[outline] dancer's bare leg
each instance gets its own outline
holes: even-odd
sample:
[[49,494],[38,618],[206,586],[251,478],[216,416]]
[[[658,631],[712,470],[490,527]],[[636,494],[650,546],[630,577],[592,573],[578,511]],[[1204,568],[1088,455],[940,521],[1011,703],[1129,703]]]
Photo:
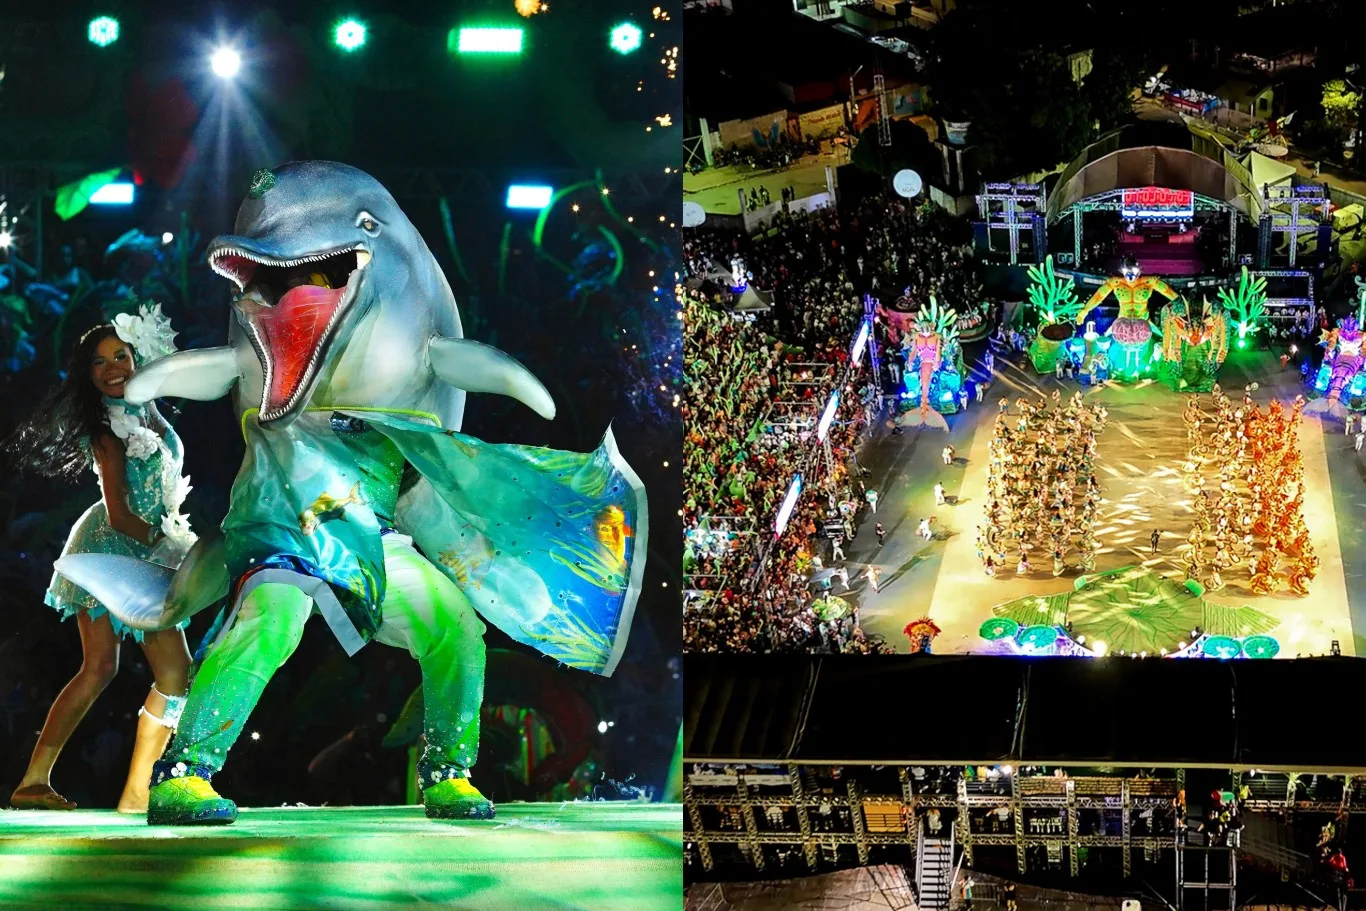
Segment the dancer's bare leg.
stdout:
[[50,775],[57,759],[75,729],[98,697],[112,680],[118,671],[120,643],[106,615],[93,620],[84,611],[76,617],[81,639],[83,658],[81,668],[63,689],[51,707],[26,772],[10,801],[14,806],[56,809],[74,809],[75,805],[61,798],[51,790]]
[[139,715],[136,739],[128,776],[118,806],[118,812],[143,814],[147,812],[149,788],[153,764],[164,752],[184,705],[184,697],[188,688],[188,671],[191,659],[183,632],[177,628],[146,634],[141,646],[154,674],[154,684]]

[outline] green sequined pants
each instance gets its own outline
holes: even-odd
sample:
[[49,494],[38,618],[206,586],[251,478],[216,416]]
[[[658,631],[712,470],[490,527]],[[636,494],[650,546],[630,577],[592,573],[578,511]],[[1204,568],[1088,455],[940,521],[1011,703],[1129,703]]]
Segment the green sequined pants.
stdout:
[[[407,649],[419,662],[423,678],[425,750],[418,767],[423,787],[448,777],[464,777],[477,758],[485,666],[484,626],[458,587],[418,553],[404,535],[385,536],[386,591],[377,641]],[[179,728],[159,767],[158,777],[219,772],[269,680],[297,647],[313,605],[308,595],[288,584],[264,583],[247,594],[229,631],[210,651],[194,679]]]

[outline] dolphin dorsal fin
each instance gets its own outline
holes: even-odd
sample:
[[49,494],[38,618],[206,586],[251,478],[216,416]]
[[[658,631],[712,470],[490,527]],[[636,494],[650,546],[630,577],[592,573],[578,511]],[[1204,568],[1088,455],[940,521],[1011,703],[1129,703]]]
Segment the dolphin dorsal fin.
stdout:
[[429,342],[429,357],[432,369],[436,376],[453,387],[469,392],[501,394],[515,398],[547,420],[555,418],[556,407],[547,389],[530,371],[509,355],[496,348],[470,339],[438,337]]

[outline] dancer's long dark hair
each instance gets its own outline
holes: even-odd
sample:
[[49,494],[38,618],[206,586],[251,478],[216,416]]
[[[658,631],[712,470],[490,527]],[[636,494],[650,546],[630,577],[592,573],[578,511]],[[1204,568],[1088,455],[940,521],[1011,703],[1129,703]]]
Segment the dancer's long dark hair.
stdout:
[[97,345],[118,334],[112,324],[104,324],[95,327],[80,337],[71,355],[63,382],[50,392],[29,418],[3,442],[15,468],[55,478],[78,479],[91,465],[89,445],[103,433],[109,432],[108,417],[102,394],[92,381],[90,372]]

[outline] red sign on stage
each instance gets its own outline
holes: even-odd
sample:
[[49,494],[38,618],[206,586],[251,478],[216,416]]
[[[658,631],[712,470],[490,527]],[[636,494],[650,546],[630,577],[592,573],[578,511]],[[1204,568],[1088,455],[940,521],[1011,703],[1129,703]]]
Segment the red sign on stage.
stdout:
[[1145,187],[1124,190],[1122,197],[1122,216],[1128,218],[1147,218],[1188,219],[1193,217],[1193,192],[1189,190],[1178,190],[1159,187]]

